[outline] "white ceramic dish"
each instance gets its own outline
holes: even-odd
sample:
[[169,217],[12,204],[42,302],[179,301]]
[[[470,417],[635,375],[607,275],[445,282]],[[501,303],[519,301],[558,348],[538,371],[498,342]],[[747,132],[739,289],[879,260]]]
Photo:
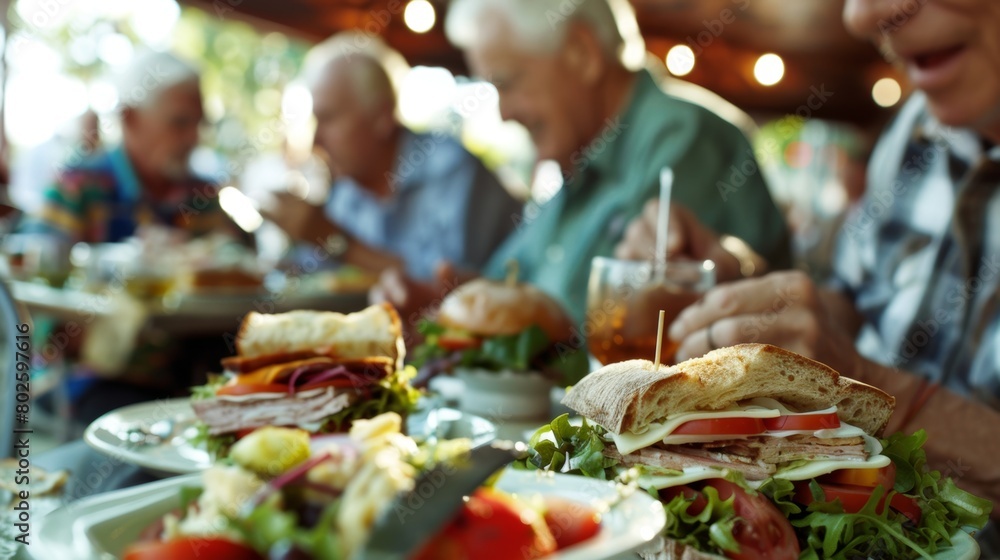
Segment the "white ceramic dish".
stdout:
[[[139,466],[155,474],[165,476],[197,472],[211,465],[210,457],[205,450],[192,444],[189,439],[197,433],[194,427],[196,419],[187,399],[182,398],[141,403],[120,408],[105,414],[89,425],[83,435],[84,441],[97,451],[125,462]],[[466,437],[472,439],[475,446],[487,443],[496,437],[496,428],[492,423],[480,417],[449,408],[418,411],[407,419],[408,433],[418,439],[440,438],[447,439]],[[130,433],[137,434],[136,430],[151,430],[161,435],[150,439],[151,443],[137,444],[129,440]]]
[[[54,511],[39,521],[34,541],[27,551],[34,559],[87,560],[118,558],[128,544],[135,541],[143,529],[164,514],[178,506],[180,487],[201,485],[200,474],[191,474],[91,497]],[[646,493],[638,492],[622,497],[617,486],[612,483],[566,475],[555,475],[524,471],[506,470],[496,485],[501,490],[523,496],[540,494],[557,496],[605,508],[600,532],[592,539],[547,558],[554,560],[596,560],[610,558],[636,558],[631,553],[640,548],[657,536],[665,524],[664,509]]]

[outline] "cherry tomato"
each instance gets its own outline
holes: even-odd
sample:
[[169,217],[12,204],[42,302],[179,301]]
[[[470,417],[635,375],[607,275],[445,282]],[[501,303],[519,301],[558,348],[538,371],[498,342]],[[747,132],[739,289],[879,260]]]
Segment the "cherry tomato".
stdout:
[[836,413],[827,413],[823,414],[803,414],[785,415],[774,418],[769,418],[763,419],[764,426],[770,431],[793,430],[808,430],[835,429],[841,426],[840,420]]
[[[825,500],[831,502],[839,499],[846,513],[855,513],[861,510],[866,504],[871,496],[873,488],[867,487],[839,484],[819,483],[825,495]],[[918,503],[914,498],[896,493],[890,501],[890,506],[918,524],[921,516],[921,511]],[[808,505],[814,501],[807,480],[795,484],[796,491],[792,500],[804,505]],[[884,511],[884,496],[876,507],[876,511],[880,513]]]
[[557,549],[563,549],[588,540],[600,531],[600,515],[591,507],[583,503],[563,499],[555,497],[545,497],[545,510],[544,519],[556,541]]
[[703,485],[715,488],[724,501],[735,495],[734,506],[735,513],[740,519],[733,527],[733,536],[740,546],[739,553],[726,553],[727,557],[736,560],[796,560],[801,551],[793,528],[785,516],[762,494],[750,495],[739,486],[723,479],[709,479]]
[[556,543],[540,515],[507,496],[495,491],[481,488],[474,493],[451,522],[416,554],[412,556],[412,560],[435,560],[439,559],[460,560],[505,560],[516,558],[528,560],[543,557],[555,551]]
[[818,477],[817,481],[823,484],[827,483],[831,484],[852,485],[873,488],[880,485],[890,490],[894,485],[896,473],[896,466],[891,462],[888,466],[881,468],[853,469],[843,469]]
[[129,546],[125,552],[123,560],[201,560],[205,559],[216,560],[262,560],[262,557],[249,547],[223,538],[205,538],[183,537],[166,541],[137,543]]
[[693,420],[683,423],[674,430],[670,435],[751,435],[763,433],[766,429],[762,419],[752,418],[713,418],[707,419]]

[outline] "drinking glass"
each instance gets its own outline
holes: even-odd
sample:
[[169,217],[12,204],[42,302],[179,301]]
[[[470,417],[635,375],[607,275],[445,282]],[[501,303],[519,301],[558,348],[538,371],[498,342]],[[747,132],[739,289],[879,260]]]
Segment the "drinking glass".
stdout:
[[705,292],[715,285],[715,264],[711,261],[694,261],[670,260],[661,274],[651,261],[630,261],[595,256],[592,262],[588,286],[586,321],[584,327],[590,353],[604,365],[631,359],[654,360],[659,310],[665,310],[664,329],[660,361],[668,366],[674,363],[678,343],[670,340],[666,333],[668,327],[684,308],[700,299]]

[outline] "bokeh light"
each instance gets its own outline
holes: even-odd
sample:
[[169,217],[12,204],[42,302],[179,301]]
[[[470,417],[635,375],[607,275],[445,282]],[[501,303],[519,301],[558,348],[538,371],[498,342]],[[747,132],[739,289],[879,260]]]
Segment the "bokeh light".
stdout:
[[404,11],[404,21],[408,28],[417,33],[424,33],[433,28],[436,21],[436,15],[434,7],[426,0],[412,0],[406,7]]
[[899,82],[892,78],[885,77],[879,80],[875,83],[872,89],[872,98],[880,107],[889,107],[893,106],[899,102],[902,96],[902,90]]
[[777,54],[769,53],[759,57],[754,67],[754,77],[761,85],[768,86],[774,85],[781,81],[784,75],[785,69],[783,61]]
[[672,75],[679,76],[684,76],[690,73],[693,69],[695,65],[695,55],[692,49],[686,45],[676,45],[668,51],[665,61],[667,68]]

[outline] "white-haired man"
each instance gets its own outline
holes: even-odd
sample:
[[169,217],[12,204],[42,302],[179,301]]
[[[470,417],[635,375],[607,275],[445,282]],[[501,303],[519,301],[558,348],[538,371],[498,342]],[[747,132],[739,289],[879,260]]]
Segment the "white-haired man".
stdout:
[[[688,208],[713,229],[740,239],[775,267],[783,267],[790,259],[785,222],[772,200],[748,142],[735,127],[701,107],[664,95],[647,71],[632,72],[622,63],[623,38],[608,0],[454,0],[447,17],[446,30],[451,41],[463,49],[474,72],[493,83],[498,90],[501,116],[526,126],[540,159],[558,161],[567,180],[558,193],[525,219],[522,227],[495,253],[484,270],[486,275],[500,277],[508,260],[518,260],[522,277],[558,298],[578,320],[583,320],[587,279],[592,257],[611,254],[627,225],[658,192],[660,172],[666,166],[674,169],[673,201]],[[436,288],[386,276],[375,297],[387,297],[412,312],[453,280],[442,278]],[[743,257],[723,251],[709,256],[717,260],[721,278],[738,276]]]
[[307,58],[304,73],[312,92],[314,113],[317,123],[314,145],[326,155],[335,180],[324,208],[316,207],[287,194],[279,197],[279,206],[267,215],[293,238],[322,246],[343,261],[375,272],[391,267],[402,267],[415,278],[430,279],[439,263],[448,262],[476,271],[515,227],[521,208],[490,171],[455,140],[444,133],[419,134],[407,129],[397,121],[395,91],[386,66],[402,58],[374,38],[353,32],[332,37],[312,50]]
[[44,196],[42,207],[22,229],[52,231],[63,235],[70,242],[116,242],[133,235],[143,225],[163,225],[197,235],[228,227],[230,223],[219,208],[215,191],[204,181],[193,176],[188,167],[188,158],[198,143],[203,114],[198,72],[191,65],[168,53],[152,52],[137,58],[118,79],[122,141],[119,146],[67,167]]

